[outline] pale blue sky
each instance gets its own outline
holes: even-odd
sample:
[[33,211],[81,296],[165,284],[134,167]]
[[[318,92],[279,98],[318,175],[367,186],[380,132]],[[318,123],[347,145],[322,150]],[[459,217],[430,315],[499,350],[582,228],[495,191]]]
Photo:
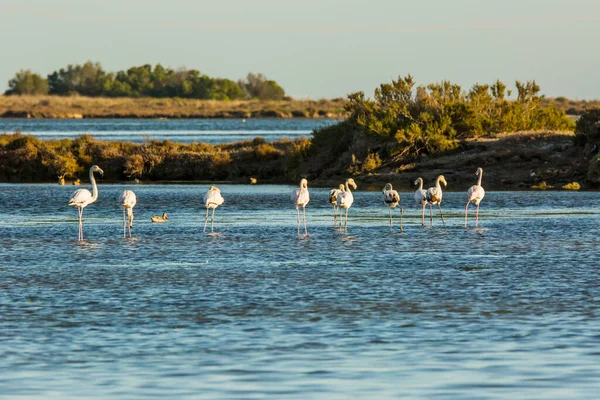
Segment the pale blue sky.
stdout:
[[498,78],[512,86],[514,80],[536,79],[545,95],[585,99],[600,98],[600,0],[368,0],[310,0],[296,1],[270,0],[171,0],[167,1],[135,0],[0,0],[0,29],[3,51],[0,67],[0,89],[5,90],[8,80],[20,69],[31,69],[44,75],[68,64],[99,61],[105,69],[112,71],[146,63],[198,69],[211,76],[238,79],[250,72],[260,72],[277,81],[294,97],[331,98],[362,90],[371,95],[375,87],[400,75],[412,74],[420,84],[447,79],[468,87],[477,82],[489,83]]

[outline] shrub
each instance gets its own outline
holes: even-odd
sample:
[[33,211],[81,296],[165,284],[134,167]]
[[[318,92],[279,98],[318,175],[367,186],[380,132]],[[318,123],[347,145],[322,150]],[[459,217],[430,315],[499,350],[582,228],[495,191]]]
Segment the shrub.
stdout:
[[576,144],[582,146],[588,143],[600,141],[600,108],[595,108],[587,111],[577,120],[575,130],[575,138]]

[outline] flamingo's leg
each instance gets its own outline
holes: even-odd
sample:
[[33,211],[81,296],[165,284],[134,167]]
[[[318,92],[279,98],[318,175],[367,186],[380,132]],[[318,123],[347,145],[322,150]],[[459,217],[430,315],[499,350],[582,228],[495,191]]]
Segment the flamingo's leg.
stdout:
[[211,221],[211,232],[214,232],[214,218],[216,207],[213,208],[213,209]]
[[124,238],[126,238],[126,212],[124,207],[123,209],[123,226]]
[[392,208],[388,207],[389,215],[390,221],[389,219],[390,233],[392,230],[392,214],[391,209]]
[[79,220],[79,225],[80,237],[80,241],[83,241],[84,239],[83,235],[82,220],[83,208],[80,209]]
[[467,226],[467,219],[468,209],[470,202],[470,200],[469,200],[466,205],[465,210],[465,229]]
[[422,227],[425,227],[424,219],[424,215],[426,206],[426,204],[422,204]]
[[131,211],[131,214],[129,218],[129,236],[131,239],[132,235],[132,231],[133,217],[133,208]]
[[404,211],[402,207],[400,207],[400,231],[403,232],[403,211]]
[[300,234],[300,221],[299,208],[300,207],[296,206],[297,212],[297,221],[298,237]]
[[440,213],[441,218],[443,223],[444,229],[446,228],[444,218],[442,212],[441,205],[439,202],[438,205]]
[[305,235],[308,235],[307,230],[306,219],[305,206],[303,206],[303,218],[305,231]]
[[346,216],[345,223],[344,227],[347,228],[348,216],[348,214],[349,208],[346,208]]
[[478,218],[479,204],[477,204],[476,215],[476,227],[478,227]]
[[333,205],[334,217],[334,229],[336,226],[337,212],[336,207],[337,206]]
[[208,216],[209,210],[207,206],[206,211],[205,222],[204,229],[204,233],[206,233],[206,227],[208,220]]
[[430,202],[429,206],[430,204],[430,228],[432,228],[432,205]]

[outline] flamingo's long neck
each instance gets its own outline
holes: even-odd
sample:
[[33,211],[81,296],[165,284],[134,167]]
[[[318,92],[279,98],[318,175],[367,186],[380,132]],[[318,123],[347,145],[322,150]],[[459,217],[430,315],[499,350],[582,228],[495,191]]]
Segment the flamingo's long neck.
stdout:
[[92,194],[92,201],[96,201],[98,197],[98,191],[95,178],[94,177],[93,172],[91,169],[89,172],[89,177],[92,184],[93,191]]
[[436,181],[436,188],[439,190],[441,190],[440,179],[442,178],[438,177]]
[[480,167],[479,169],[479,176],[477,185],[480,186],[481,186],[482,180],[483,171]]
[[418,178],[419,182],[419,190],[423,190],[423,180],[422,178]]
[[346,181],[345,186],[345,192],[351,192],[350,189],[350,187],[348,181]]

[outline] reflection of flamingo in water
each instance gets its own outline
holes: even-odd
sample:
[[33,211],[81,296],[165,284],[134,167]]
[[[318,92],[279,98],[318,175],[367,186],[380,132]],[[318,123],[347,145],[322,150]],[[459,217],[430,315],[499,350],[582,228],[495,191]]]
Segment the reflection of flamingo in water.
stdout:
[[[392,231],[392,212],[391,210],[400,204],[400,197],[397,191],[393,190],[391,183],[387,183],[383,190],[383,198],[384,204],[388,207],[390,219],[390,231]],[[402,222],[403,209],[400,206],[400,230],[403,231]]]
[[104,171],[99,167],[97,165],[93,165],[89,170],[89,178],[92,184],[93,194],[89,190],[85,189],[80,189],[75,192],[69,202],[68,206],[73,206],[78,208],[79,222],[79,227],[78,240],[83,242],[82,216],[83,209],[88,205],[96,201],[98,197],[98,191],[95,179],[93,173],[98,171],[102,177]]
[[[353,179],[349,178],[345,183],[345,188],[343,192],[338,195],[337,201],[337,205],[340,210],[340,220],[342,218],[341,213],[341,209],[344,208],[346,209],[346,219],[343,227],[347,227],[348,217],[348,210],[352,205],[354,200],[352,192],[349,190],[351,185],[356,191],[357,186]],[[340,228],[341,226],[341,220],[340,221]]]
[[470,187],[467,192],[468,201],[465,208],[465,227],[467,227],[467,219],[468,209],[470,202],[474,202],[477,206],[476,213],[476,228],[478,225],[478,214],[480,201],[484,198],[485,194],[485,190],[481,185],[483,172],[482,168],[478,168],[475,174],[479,176],[477,184]]
[[442,221],[445,229],[445,223],[441,208],[442,194],[442,190],[440,184],[440,182],[447,186],[447,183],[443,175],[440,175],[436,180],[436,186],[428,189],[426,195],[427,201],[430,206],[430,227],[432,227],[432,205],[437,204],[439,208]]
[[[127,238],[126,231],[126,226],[128,226],[129,230],[129,237],[132,237],[131,230],[132,226],[134,217],[133,216],[133,208],[136,204],[136,196],[134,192],[129,190],[125,190],[122,195],[119,201],[120,205],[123,209],[123,218],[124,238]],[[126,224],[126,219],[125,214],[127,214],[128,223]]]
[[299,207],[303,207],[303,218],[305,231],[305,235],[308,235],[307,231],[306,220],[305,208],[308,203],[310,199],[309,192],[307,186],[307,179],[302,179],[298,188],[293,191],[291,195],[291,199],[294,203],[297,211],[297,219],[298,235],[300,235],[300,218]]
[[[332,206],[333,206],[334,214],[334,229],[336,225],[337,211],[337,199],[340,193],[344,192],[344,185],[340,183],[339,188],[335,188],[330,191],[329,196],[329,201]],[[340,217],[341,219],[341,214]]]
[[414,197],[415,201],[417,204],[422,206],[422,226],[425,227],[424,218],[424,216],[425,208],[428,202],[427,201],[427,191],[423,189],[423,179],[420,177],[415,180],[414,185],[419,185],[419,187],[415,192]]
[[206,232],[206,227],[208,220],[209,209],[213,210],[212,214],[211,225],[211,232],[214,232],[214,216],[216,208],[222,204],[223,204],[224,200],[218,188],[214,186],[211,186],[203,198],[205,204],[206,210],[206,215],[204,228],[204,232]]

